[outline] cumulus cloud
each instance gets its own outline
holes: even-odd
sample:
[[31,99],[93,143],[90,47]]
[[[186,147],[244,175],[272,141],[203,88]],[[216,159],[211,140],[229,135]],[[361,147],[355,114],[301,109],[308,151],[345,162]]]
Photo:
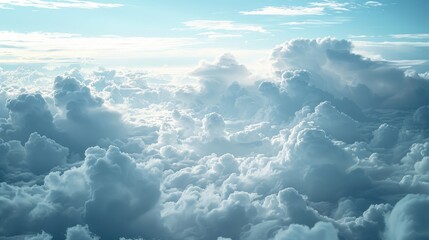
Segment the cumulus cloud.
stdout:
[[299,240],[300,239],[304,240],[318,239],[334,240],[338,239],[337,232],[336,228],[332,224],[320,222],[316,224],[313,228],[309,229],[310,228],[300,225],[291,225],[285,230],[279,231],[273,239],[295,239]]
[[414,121],[417,125],[425,128],[425,127],[429,126],[429,106],[427,105],[426,105],[418,108],[415,112],[413,116],[413,119]]
[[7,105],[6,105],[9,111],[9,120],[7,124],[3,124],[1,134],[6,139],[14,139],[24,141],[26,141],[29,135],[34,132],[49,136],[55,135],[56,130],[53,121],[53,117],[44,98],[39,94],[21,94],[17,98],[8,100]]
[[[1,213],[3,219],[1,233],[6,236],[21,231],[26,232],[41,226],[46,229],[56,238],[65,234],[66,227],[71,227],[84,221],[89,224],[89,229],[104,238],[137,237],[150,230],[142,230],[136,222],[141,224],[147,221],[149,227],[153,218],[144,220],[144,215],[155,205],[159,197],[159,180],[154,169],[150,170],[138,165],[134,160],[113,146],[106,151],[97,147],[87,149],[84,163],[77,168],[72,168],[62,173],[52,172],[46,176],[43,186],[34,186],[30,188],[23,188],[23,195],[17,198],[15,195],[19,188],[3,183],[1,187],[3,207]],[[77,226],[67,230],[67,238],[74,239],[79,236],[85,236],[89,238],[93,236],[89,231],[87,227]],[[21,209],[12,215],[7,213],[14,208]]]
[[88,226],[85,226],[77,225],[73,227],[67,229],[66,238],[66,240],[96,240],[100,239],[100,238],[94,235],[89,231]]
[[[353,43],[348,41],[326,38],[291,40],[275,48],[271,56],[276,72],[262,80],[251,73],[252,69],[241,64],[230,54],[223,55],[212,62],[201,62],[188,76],[195,84],[176,85],[145,73],[108,69],[85,71],[75,69],[48,81],[51,87],[32,86],[28,80],[18,92],[11,81],[4,81],[0,99],[6,106],[0,112],[0,237],[7,239],[310,239],[426,239],[428,220],[424,213],[428,211],[429,176],[428,83],[424,74],[407,74],[387,63],[369,59],[353,52]],[[347,7],[326,1],[311,6],[331,9]],[[35,72],[21,70],[22,79]]]
[[387,222],[387,228],[385,234],[385,238],[393,240],[398,239],[424,239],[429,237],[429,232],[426,227],[427,221],[428,221],[427,217],[424,213],[429,210],[429,197],[426,195],[408,195],[399,201],[395,206],[392,211],[388,216],[386,220]]
[[311,84],[338,97],[346,97],[354,101],[360,106],[365,108],[370,107],[395,108],[415,108],[425,104],[429,101],[426,96],[429,88],[427,80],[420,77],[415,77],[407,76],[402,70],[396,69],[383,62],[373,61],[362,56],[352,52],[352,42],[345,40],[338,40],[330,38],[324,38],[315,40],[301,39],[293,40],[277,47],[273,52],[272,57],[274,62],[274,66],[281,72],[289,69],[308,69],[314,76],[310,80]]
[[[86,150],[86,162],[87,174],[90,180],[88,185],[91,187],[92,193],[90,200],[85,203],[85,217],[87,222],[95,232],[104,238],[132,237],[141,230],[137,228],[133,230],[133,223],[138,220],[155,205],[160,195],[159,188],[159,180],[144,169],[139,168],[134,161],[126,155],[121,153],[118,148],[110,147],[107,152],[104,150],[95,148]],[[111,194],[115,192],[118,194]]]
[[[194,108],[197,107],[206,111],[215,111],[223,115],[227,115],[230,117],[236,116],[238,114],[242,117],[252,115],[259,109],[257,109],[248,104],[250,102],[256,106],[260,106],[260,101],[259,96],[251,93],[258,90],[243,85],[243,83],[250,83],[250,76],[251,74],[245,66],[237,62],[234,56],[230,54],[225,54],[216,59],[214,63],[206,62],[201,62],[197,68],[191,72],[191,75],[198,78],[200,85],[198,90],[192,94],[194,101],[191,102]],[[184,96],[188,101],[190,96]]]
[[66,163],[69,152],[67,148],[60,145],[51,139],[46,138],[45,136],[41,136],[37,133],[32,133],[29,138],[29,140],[25,143],[26,157],[26,163],[31,171],[35,174],[39,174],[48,173],[53,167],[62,165]]
[[74,78],[70,77],[59,77],[55,78],[54,95],[55,104],[63,110],[64,116],[57,119],[56,124],[60,129],[68,133],[72,140],[77,145],[76,147],[83,150],[87,147],[95,145],[102,138],[119,138],[124,135],[126,130],[123,126],[120,114],[109,110],[103,106],[103,100],[92,95],[89,88],[84,85]]
[[203,126],[206,134],[210,137],[220,137],[224,136],[225,132],[225,126],[224,119],[219,114],[215,113],[210,113],[205,116],[203,120]]
[[3,118],[7,117],[8,115],[8,111],[6,107],[6,103],[8,98],[7,93],[3,91],[0,91],[0,117]]
[[[59,76],[55,80],[53,94],[53,101],[51,97],[46,99],[39,93],[24,93],[8,100],[6,106],[9,112],[9,117],[0,124],[0,136],[5,140],[18,140],[25,143],[32,133],[36,132],[70,148],[75,153],[83,153],[86,148],[92,146],[96,145],[98,141],[104,138],[116,139],[127,135],[127,131],[122,122],[121,116],[117,112],[110,110],[103,105],[104,100],[99,97],[93,96],[90,89],[73,77],[63,77]],[[49,105],[47,99],[50,101]]]

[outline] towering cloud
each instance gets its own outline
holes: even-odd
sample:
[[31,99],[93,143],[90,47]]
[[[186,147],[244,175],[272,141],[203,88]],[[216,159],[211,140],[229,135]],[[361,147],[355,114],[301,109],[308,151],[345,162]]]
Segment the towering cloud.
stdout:
[[39,94],[21,94],[17,98],[8,100],[7,105],[6,105],[9,110],[10,117],[9,115],[8,123],[2,125],[1,134],[4,139],[13,139],[22,141],[26,141],[32,132],[37,132],[44,135],[53,136],[57,133],[53,121],[53,117],[44,98]]
[[296,69],[308,69],[313,75],[309,82],[314,86],[330,93],[338,97],[346,97],[353,100],[360,106],[365,108],[369,107],[400,108],[398,109],[411,108],[415,108],[425,104],[429,101],[428,93],[429,89],[429,82],[420,76],[406,76],[403,71],[390,66],[387,62],[374,61],[352,52],[352,42],[345,40],[338,40],[330,38],[314,39],[316,40],[301,39],[290,41],[277,47],[273,52],[272,57],[274,61],[274,65],[280,73],[285,70]]
[[55,79],[54,92],[54,96],[55,104],[64,111],[65,116],[58,119],[56,123],[60,129],[68,133],[77,148],[83,150],[87,147],[96,145],[98,140],[102,138],[118,138],[123,136],[125,129],[123,126],[120,115],[103,107],[103,99],[93,96],[88,88],[74,78],[70,77],[58,77]]

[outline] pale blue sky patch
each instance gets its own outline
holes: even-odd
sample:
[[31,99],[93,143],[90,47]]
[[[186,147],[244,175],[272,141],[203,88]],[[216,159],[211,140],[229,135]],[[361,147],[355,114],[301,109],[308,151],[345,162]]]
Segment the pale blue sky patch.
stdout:
[[[23,0],[0,0],[0,51],[8,54],[0,63],[22,63],[26,61],[51,63],[62,62],[64,58],[73,59],[78,63],[80,59],[93,59],[94,64],[111,63],[108,65],[125,64],[144,67],[153,66],[165,59],[170,67],[194,66],[201,59],[212,59],[225,52],[266,52],[259,57],[267,59],[271,49],[276,45],[294,38],[314,38],[328,36],[339,38],[374,42],[369,49],[368,44],[356,44],[357,50],[386,58],[381,42],[399,42],[395,45],[397,49],[410,49],[410,44],[401,45],[402,42],[427,42],[429,31],[427,27],[429,2],[416,0],[405,1],[325,0],[309,0],[297,1],[287,0],[253,1],[241,0],[231,1],[227,0],[209,1],[188,0],[184,1],[162,0],[157,1],[117,0],[102,1],[98,0],[39,0],[35,1]],[[417,53],[423,49],[426,53],[426,47],[420,44],[417,50],[411,51],[410,58],[424,60],[428,58]],[[184,54],[188,60],[177,60],[176,55]],[[46,62],[46,54],[50,60]],[[248,59],[244,60],[250,64]]]

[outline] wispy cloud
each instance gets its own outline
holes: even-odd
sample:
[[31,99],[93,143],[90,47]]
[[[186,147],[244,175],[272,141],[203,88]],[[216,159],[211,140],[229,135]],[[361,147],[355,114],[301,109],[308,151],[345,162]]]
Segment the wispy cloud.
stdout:
[[210,39],[215,39],[232,38],[239,38],[243,36],[244,35],[238,34],[230,34],[215,32],[203,32],[198,34],[198,35],[203,36],[205,36]]
[[383,4],[377,1],[369,1],[365,2],[365,5],[371,7],[378,7],[383,6]]
[[425,34],[394,34],[390,35],[391,37],[401,39],[429,39],[429,34],[427,33]]
[[325,15],[327,10],[344,11],[349,11],[349,3],[340,3],[335,1],[325,0],[327,1],[316,2],[312,2],[307,6],[270,6],[264,7],[260,9],[249,11],[241,11],[240,14],[245,15],[264,15],[293,16],[316,15]]
[[57,61],[66,58],[68,62],[71,59],[89,59],[111,57],[119,58],[123,56],[135,56],[144,53],[157,53],[161,52],[197,44],[196,38],[171,38],[139,37],[107,36],[87,37],[76,34],[62,33],[38,32],[24,33],[0,31],[0,52],[7,52],[9,57],[2,58],[2,62],[37,62],[44,61],[48,58]]
[[48,9],[76,8],[86,9],[107,8],[114,8],[123,6],[123,4],[115,3],[107,3],[91,1],[77,0],[59,0],[55,1],[39,0],[0,0],[0,8],[9,9],[15,7],[30,7]]
[[309,25],[331,25],[340,24],[344,22],[345,21],[332,21],[314,20],[308,20],[306,21],[296,21],[286,22],[281,25],[285,25],[294,26]]
[[355,35],[351,34],[353,35],[348,35],[348,38],[353,38],[351,39],[360,38],[367,38],[374,37],[374,36],[362,34],[358,35]]
[[338,11],[349,11],[348,7],[349,3],[341,3],[334,1],[325,1],[321,2],[314,2],[310,3],[311,6],[318,7],[322,7],[326,9],[326,8]]
[[429,42],[423,41],[377,41],[357,40],[353,41],[354,48],[354,52],[360,54],[365,53],[365,55],[374,59],[380,58],[378,59],[400,60],[403,59],[418,59],[420,55],[425,55],[425,53],[429,52]]
[[194,21],[190,21],[184,22],[184,25],[192,29],[203,30],[209,30],[214,31],[218,30],[235,31],[244,31],[259,32],[263,33],[267,32],[264,28],[258,25],[254,25],[237,23],[232,21],[227,21],[205,20],[192,20]]
[[429,47],[429,42],[421,41],[418,42],[414,41],[353,41],[354,45],[360,47],[364,46],[367,47],[378,47],[382,48],[397,47]]
[[[202,59],[214,58],[221,53],[228,52],[233,54],[245,64],[256,68],[260,72],[269,72],[269,65],[261,65],[258,61],[269,55],[271,49],[258,49],[218,47],[208,46],[205,41],[197,38],[179,38],[128,36],[95,36],[89,37],[76,34],[45,32],[33,32],[27,33],[0,31],[0,64],[37,64],[60,65],[74,63],[83,63],[107,66],[125,66],[129,68],[143,68],[156,71],[182,74],[189,71]],[[226,34],[208,31],[200,34],[212,39],[232,37],[240,37],[239,33]]]
[[240,14],[245,15],[269,15],[288,16],[292,16],[313,15],[323,15],[324,13],[324,8],[322,7],[279,7],[269,6],[257,10],[249,11],[241,11]]
[[[186,45],[193,43],[185,43],[191,39],[189,38],[171,38],[127,37],[107,35],[96,37],[86,37],[78,34],[47,32],[39,32],[23,33],[4,31],[0,31],[0,43],[5,44],[12,44],[18,47],[25,47],[37,50],[38,49],[48,47],[52,48],[81,49],[100,49],[112,47],[120,48],[129,47],[134,47],[136,48],[143,47],[147,44],[159,46],[155,49],[161,50],[171,46]],[[153,46],[149,46],[144,49],[153,49]]]
[[[406,41],[404,38],[404,41],[376,41],[364,40],[357,38],[353,40],[354,52],[358,54],[363,54],[367,57],[381,61],[396,62],[397,67],[405,68],[409,68],[409,66],[419,66],[414,69],[421,69],[418,71],[426,72],[428,68],[427,59],[429,51],[429,41]],[[385,38],[382,36],[366,36],[364,39],[367,37],[372,38],[374,37],[379,38]]]

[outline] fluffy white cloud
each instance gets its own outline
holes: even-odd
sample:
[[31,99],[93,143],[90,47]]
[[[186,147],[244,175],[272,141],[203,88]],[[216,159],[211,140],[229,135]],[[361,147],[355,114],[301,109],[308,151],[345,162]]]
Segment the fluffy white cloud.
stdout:
[[[252,75],[252,69],[241,64],[229,53],[211,62],[201,62],[186,79],[192,83],[179,85],[149,73],[102,69],[91,71],[80,69],[69,70],[64,75],[44,81],[49,71],[39,74],[28,70],[3,71],[0,101],[6,104],[0,113],[0,238],[13,239],[287,239],[396,239],[425,238],[428,221],[422,213],[427,212],[427,194],[429,190],[429,146],[427,80],[424,74],[408,74],[384,62],[378,62],[353,53],[352,42],[328,38],[314,40],[300,39],[290,41],[273,49],[272,59],[277,72],[263,80]],[[311,6],[326,8],[348,8],[331,1],[324,1]]]
[[312,75],[310,78],[309,83],[314,86],[330,93],[337,97],[346,97],[354,101],[363,108],[372,107],[393,108],[416,108],[428,102],[427,98],[429,89],[429,85],[427,81],[420,77],[414,77],[408,76],[401,70],[394,68],[383,62],[373,61],[362,56],[352,52],[352,42],[344,40],[338,40],[330,38],[324,38],[315,40],[301,39],[293,40],[276,48],[273,52],[272,57],[276,68],[280,71],[291,69],[306,69],[310,71]]

